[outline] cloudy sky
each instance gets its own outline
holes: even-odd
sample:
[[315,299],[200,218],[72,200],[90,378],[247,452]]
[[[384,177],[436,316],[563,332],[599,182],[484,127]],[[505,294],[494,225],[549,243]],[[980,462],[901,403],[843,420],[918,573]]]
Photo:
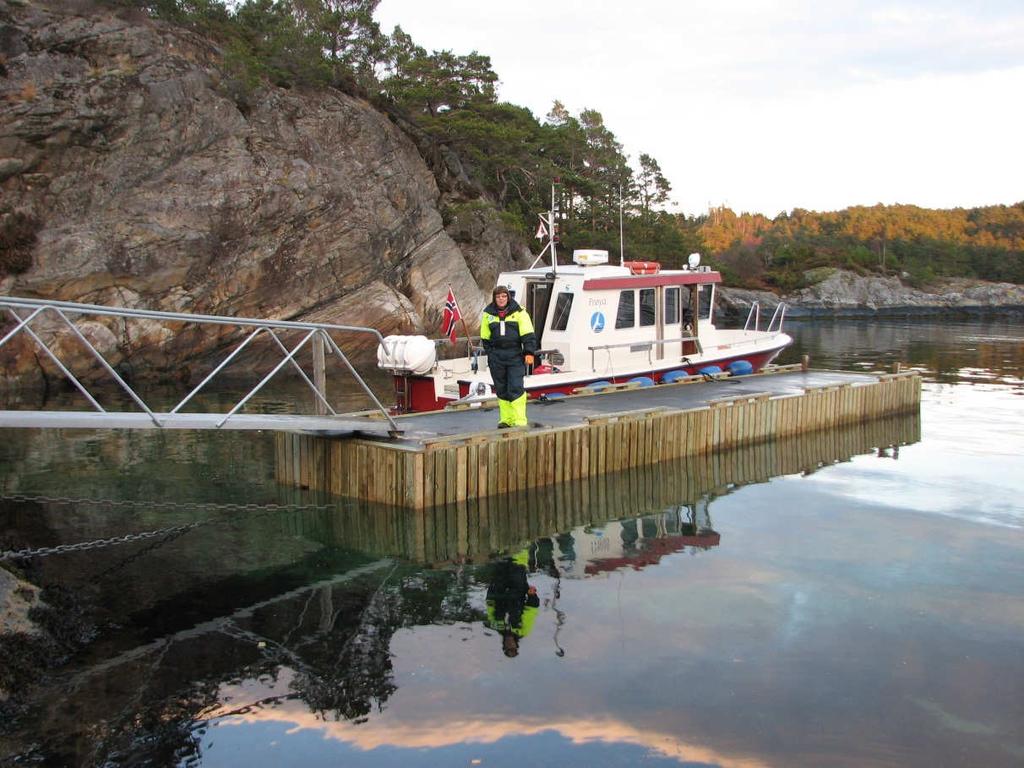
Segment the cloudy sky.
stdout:
[[477,0],[381,0],[376,17],[389,34],[397,23],[427,50],[477,51],[489,55],[500,80],[500,99],[528,107],[541,119],[558,98],[575,114],[585,107],[599,110],[635,165],[642,151],[655,157],[673,186],[674,210],[699,214],[711,204],[774,215],[794,207],[831,211],[855,204],[904,203],[943,208],[1024,201],[1024,4],[1020,0],[907,2],[780,0],[619,0],[522,0],[514,3]]

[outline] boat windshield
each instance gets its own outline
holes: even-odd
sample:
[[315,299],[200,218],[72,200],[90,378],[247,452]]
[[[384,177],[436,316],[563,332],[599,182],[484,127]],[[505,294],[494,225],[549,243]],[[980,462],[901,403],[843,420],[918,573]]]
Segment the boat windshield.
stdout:
[[560,292],[557,297],[552,319],[551,328],[552,331],[563,331],[567,329],[568,323],[573,301],[574,294],[570,292]]
[[714,298],[714,290],[715,286],[712,284],[699,285],[698,297],[699,303],[698,319],[703,320],[711,320]]

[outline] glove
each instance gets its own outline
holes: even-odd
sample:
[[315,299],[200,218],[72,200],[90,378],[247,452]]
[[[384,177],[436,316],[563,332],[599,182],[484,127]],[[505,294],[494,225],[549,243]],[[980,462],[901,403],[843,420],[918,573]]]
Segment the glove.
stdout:
[[535,361],[534,355],[527,353],[524,357],[525,364],[528,366],[532,366]]

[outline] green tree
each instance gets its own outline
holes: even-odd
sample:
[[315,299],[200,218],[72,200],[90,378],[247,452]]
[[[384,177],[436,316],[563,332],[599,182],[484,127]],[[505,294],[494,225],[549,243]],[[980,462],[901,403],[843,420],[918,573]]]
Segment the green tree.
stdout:
[[640,154],[640,171],[637,177],[637,190],[639,195],[641,215],[647,222],[652,218],[652,206],[663,205],[668,199],[668,194],[671,190],[671,185],[664,176],[658,163],[654,158],[646,154]]
[[415,113],[420,113],[435,118],[448,111],[468,108],[482,104],[493,104],[496,99],[495,85],[498,79],[491,67],[490,58],[475,52],[465,55],[457,55],[447,50],[428,53],[414,42],[400,27],[395,27],[386,59],[387,70],[382,85],[386,94],[397,104]]
[[375,83],[375,67],[384,61],[388,41],[372,16],[380,0],[291,0],[292,12],[308,36],[318,41],[324,57],[331,66],[333,80],[337,83],[352,79],[366,89]]

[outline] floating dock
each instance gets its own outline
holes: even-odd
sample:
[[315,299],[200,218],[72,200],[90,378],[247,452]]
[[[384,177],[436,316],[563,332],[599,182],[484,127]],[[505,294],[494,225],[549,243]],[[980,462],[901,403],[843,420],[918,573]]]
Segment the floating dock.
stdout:
[[[381,557],[396,557],[431,565],[485,560],[496,551],[515,551],[531,541],[580,526],[601,525],[613,520],[655,515],[677,508],[701,505],[744,485],[766,482],[782,475],[807,474],[866,453],[896,457],[900,447],[920,441],[920,415],[915,412],[724,450],[701,456],[690,456],[602,475],[593,475],[557,485],[530,488],[500,496],[480,496],[420,510],[350,499],[343,503],[344,514],[338,514],[336,504],[323,509],[299,509],[279,515],[283,535],[304,537],[333,547],[349,547]],[[308,504],[309,496],[295,490],[294,504]]]
[[401,438],[387,440],[320,433],[276,433],[276,477],[279,482],[385,505],[421,509],[569,483],[645,466],[918,411],[920,406],[920,377],[915,373],[859,373],[805,370],[800,366],[788,366],[742,377],[722,377],[642,388],[630,387],[529,404],[529,429],[496,430],[496,410],[482,407],[400,416]]

